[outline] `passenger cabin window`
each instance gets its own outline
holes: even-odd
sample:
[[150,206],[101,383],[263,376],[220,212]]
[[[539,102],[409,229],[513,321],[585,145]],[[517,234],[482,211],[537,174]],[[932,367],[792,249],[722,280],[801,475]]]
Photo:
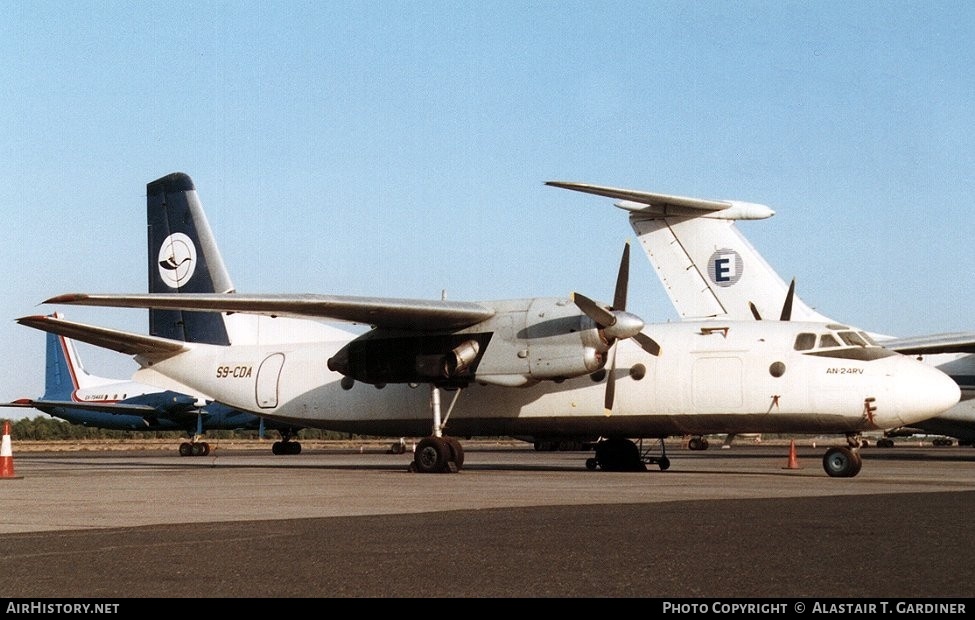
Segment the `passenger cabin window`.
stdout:
[[796,351],[811,350],[815,345],[816,339],[816,335],[811,333],[801,333],[797,335],[794,347]]
[[841,346],[839,342],[836,338],[829,334],[823,334],[820,338],[820,347],[825,348],[832,347],[836,347]]

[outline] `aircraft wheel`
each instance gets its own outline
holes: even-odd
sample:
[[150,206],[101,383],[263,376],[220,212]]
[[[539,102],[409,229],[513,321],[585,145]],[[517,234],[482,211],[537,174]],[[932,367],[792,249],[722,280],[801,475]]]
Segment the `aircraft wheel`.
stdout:
[[201,456],[206,456],[210,454],[210,445],[206,442],[201,443],[202,449]]
[[670,461],[668,457],[660,457],[657,462],[661,471],[666,471],[670,466]]
[[302,450],[302,447],[300,443],[296,441],[291,442],[291,445],[289,450],[289,454],[296,455],[300,454]]
[[192,452],[191,445],[187,442],[182,442],[179,447],[179,452],[180,456],[190,456]]
[[888,438],[882,438],[876,441],[876,446],[880,448],[891,448],[894,446],[894,442]]
[[596,458],[601,468],[606,471],[645,471],[646,468],[642,461],[638,447],[631,440],[623,438],[611,438],[598,443],[596,447]]
[[694,451],[704,450],[703,442],[702,438],[696,436],[691,438],[688,442],[688,449]]
[[450,459],[456,466],[458,470],[462,468],[464,461],[464,451],[461,442],[453,437],[442,437],[445,441],[450,449]]
[[272,444],[272,454],[277,455],[283,454],[282,443],[283,442],[277,441]]
[[831,447],[826,453],[823,458],[823,468],[830,477],[852,477],[859,473],[862,463],[859,455],[848,448],[844,447]]
[[191,456],[204,456],[204,445],[201,443],[191,443]]
[[422,439],[418,444],[414,453],[414,463],[416,471],[420,473],[439,473],[449,471],[450,452],[451,452],[449,445],[440,437],[430,436]]
[[591,471],[595,471],[599,464],[597,458],[587,458],[585,462],[586,469]]
[[852,470],[848,477],[853,477],[857,475],[860,471],[862,466],[862,458],[858,451],[852,451],[852,455],[854,460],[854,465]]

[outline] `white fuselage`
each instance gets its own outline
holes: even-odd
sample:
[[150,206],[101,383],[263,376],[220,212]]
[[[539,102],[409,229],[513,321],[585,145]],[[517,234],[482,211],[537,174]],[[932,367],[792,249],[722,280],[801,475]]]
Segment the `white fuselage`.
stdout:
[[[569,435],[660,437],[679,434],[730,433],[853,433],[908,425],[941,413],[959,401],[959,387],[944,373],[908,357],[884,352],[868,360],[878,347],[841,347],[833,351],[796,351],[796,334],[828,332],[825,324],[775,321],[727,322],[684,322],[648,325],[644,331],[661,345],[660,356],[651,356],[629,340],[617,344],[615,404],[609,416],[604,412],[605,380],[603,371],[559,382],[544,381],[525,387],[504,387],[474,383],[464,388],[451,409],[453,391],[443,397],[443,412],[450,415],[443,432],[456,436]],[[152,370],[213,397],[226,405],[302,426],[384,436],[417,436],[431,433],[432,422],[430,385],[389,384],[382,387],[354,382],[328,369],[325,362],[349,341],[346,337],[330,341],[222,346],[193,345],[191,350],[151,366]]]

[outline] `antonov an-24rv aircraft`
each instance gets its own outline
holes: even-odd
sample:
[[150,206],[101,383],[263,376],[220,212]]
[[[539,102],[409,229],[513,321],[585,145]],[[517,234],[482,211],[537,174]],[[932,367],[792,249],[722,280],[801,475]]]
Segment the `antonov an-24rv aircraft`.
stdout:
[[[736,433],[852,434],[907,425],[936,415],[959,402],[959,386],[940,370],[872,343],[856,328],[826,322],[772,321],[683,321],[648,325],[626,310],[629,246],[625,246],[612,305],[582,296],[468,302],[296,294],[66,294],[45,303],[239,313],[371,324],[371,330],[331,340],[213,344],[175,340],[82,324],[51,316],[22,317],[19,323],[132,355],[150,382],[158,373],[226,405],[297,426],[392,437],[419,436],[412,467],[422,473],[457,471],[463,467],[463,450],[457,436],[528,436],[538,438],[601,438],[586,467],[613,470],[645,469],[647,461],[668,468],[668,457],[646,458],[633,440],[681,435]],[[833,477],[855,477],[862,464],[857,450],[841,446],[828,448],[823,467]],[[757,209],[760,205],[701,201],[712,210]],[[441,390],[453,395],[445,414],[441,410]]]

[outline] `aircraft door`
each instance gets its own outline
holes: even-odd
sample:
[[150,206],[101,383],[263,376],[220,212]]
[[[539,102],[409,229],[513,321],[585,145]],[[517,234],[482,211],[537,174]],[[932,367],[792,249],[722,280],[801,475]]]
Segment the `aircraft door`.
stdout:
[[265,358],[260,365],[258,370],[256,382],[256,403],[261,408],[273,408],[278,406],[278,389],[280,376],[284,361],[284,354],[280,353],[275,353]]
[[695,360],[692,373],[693,381],[693,408],[696,413],[720,413],[740,410],[743,404],[743,371],[741,359],[734,357],[706,357]]

